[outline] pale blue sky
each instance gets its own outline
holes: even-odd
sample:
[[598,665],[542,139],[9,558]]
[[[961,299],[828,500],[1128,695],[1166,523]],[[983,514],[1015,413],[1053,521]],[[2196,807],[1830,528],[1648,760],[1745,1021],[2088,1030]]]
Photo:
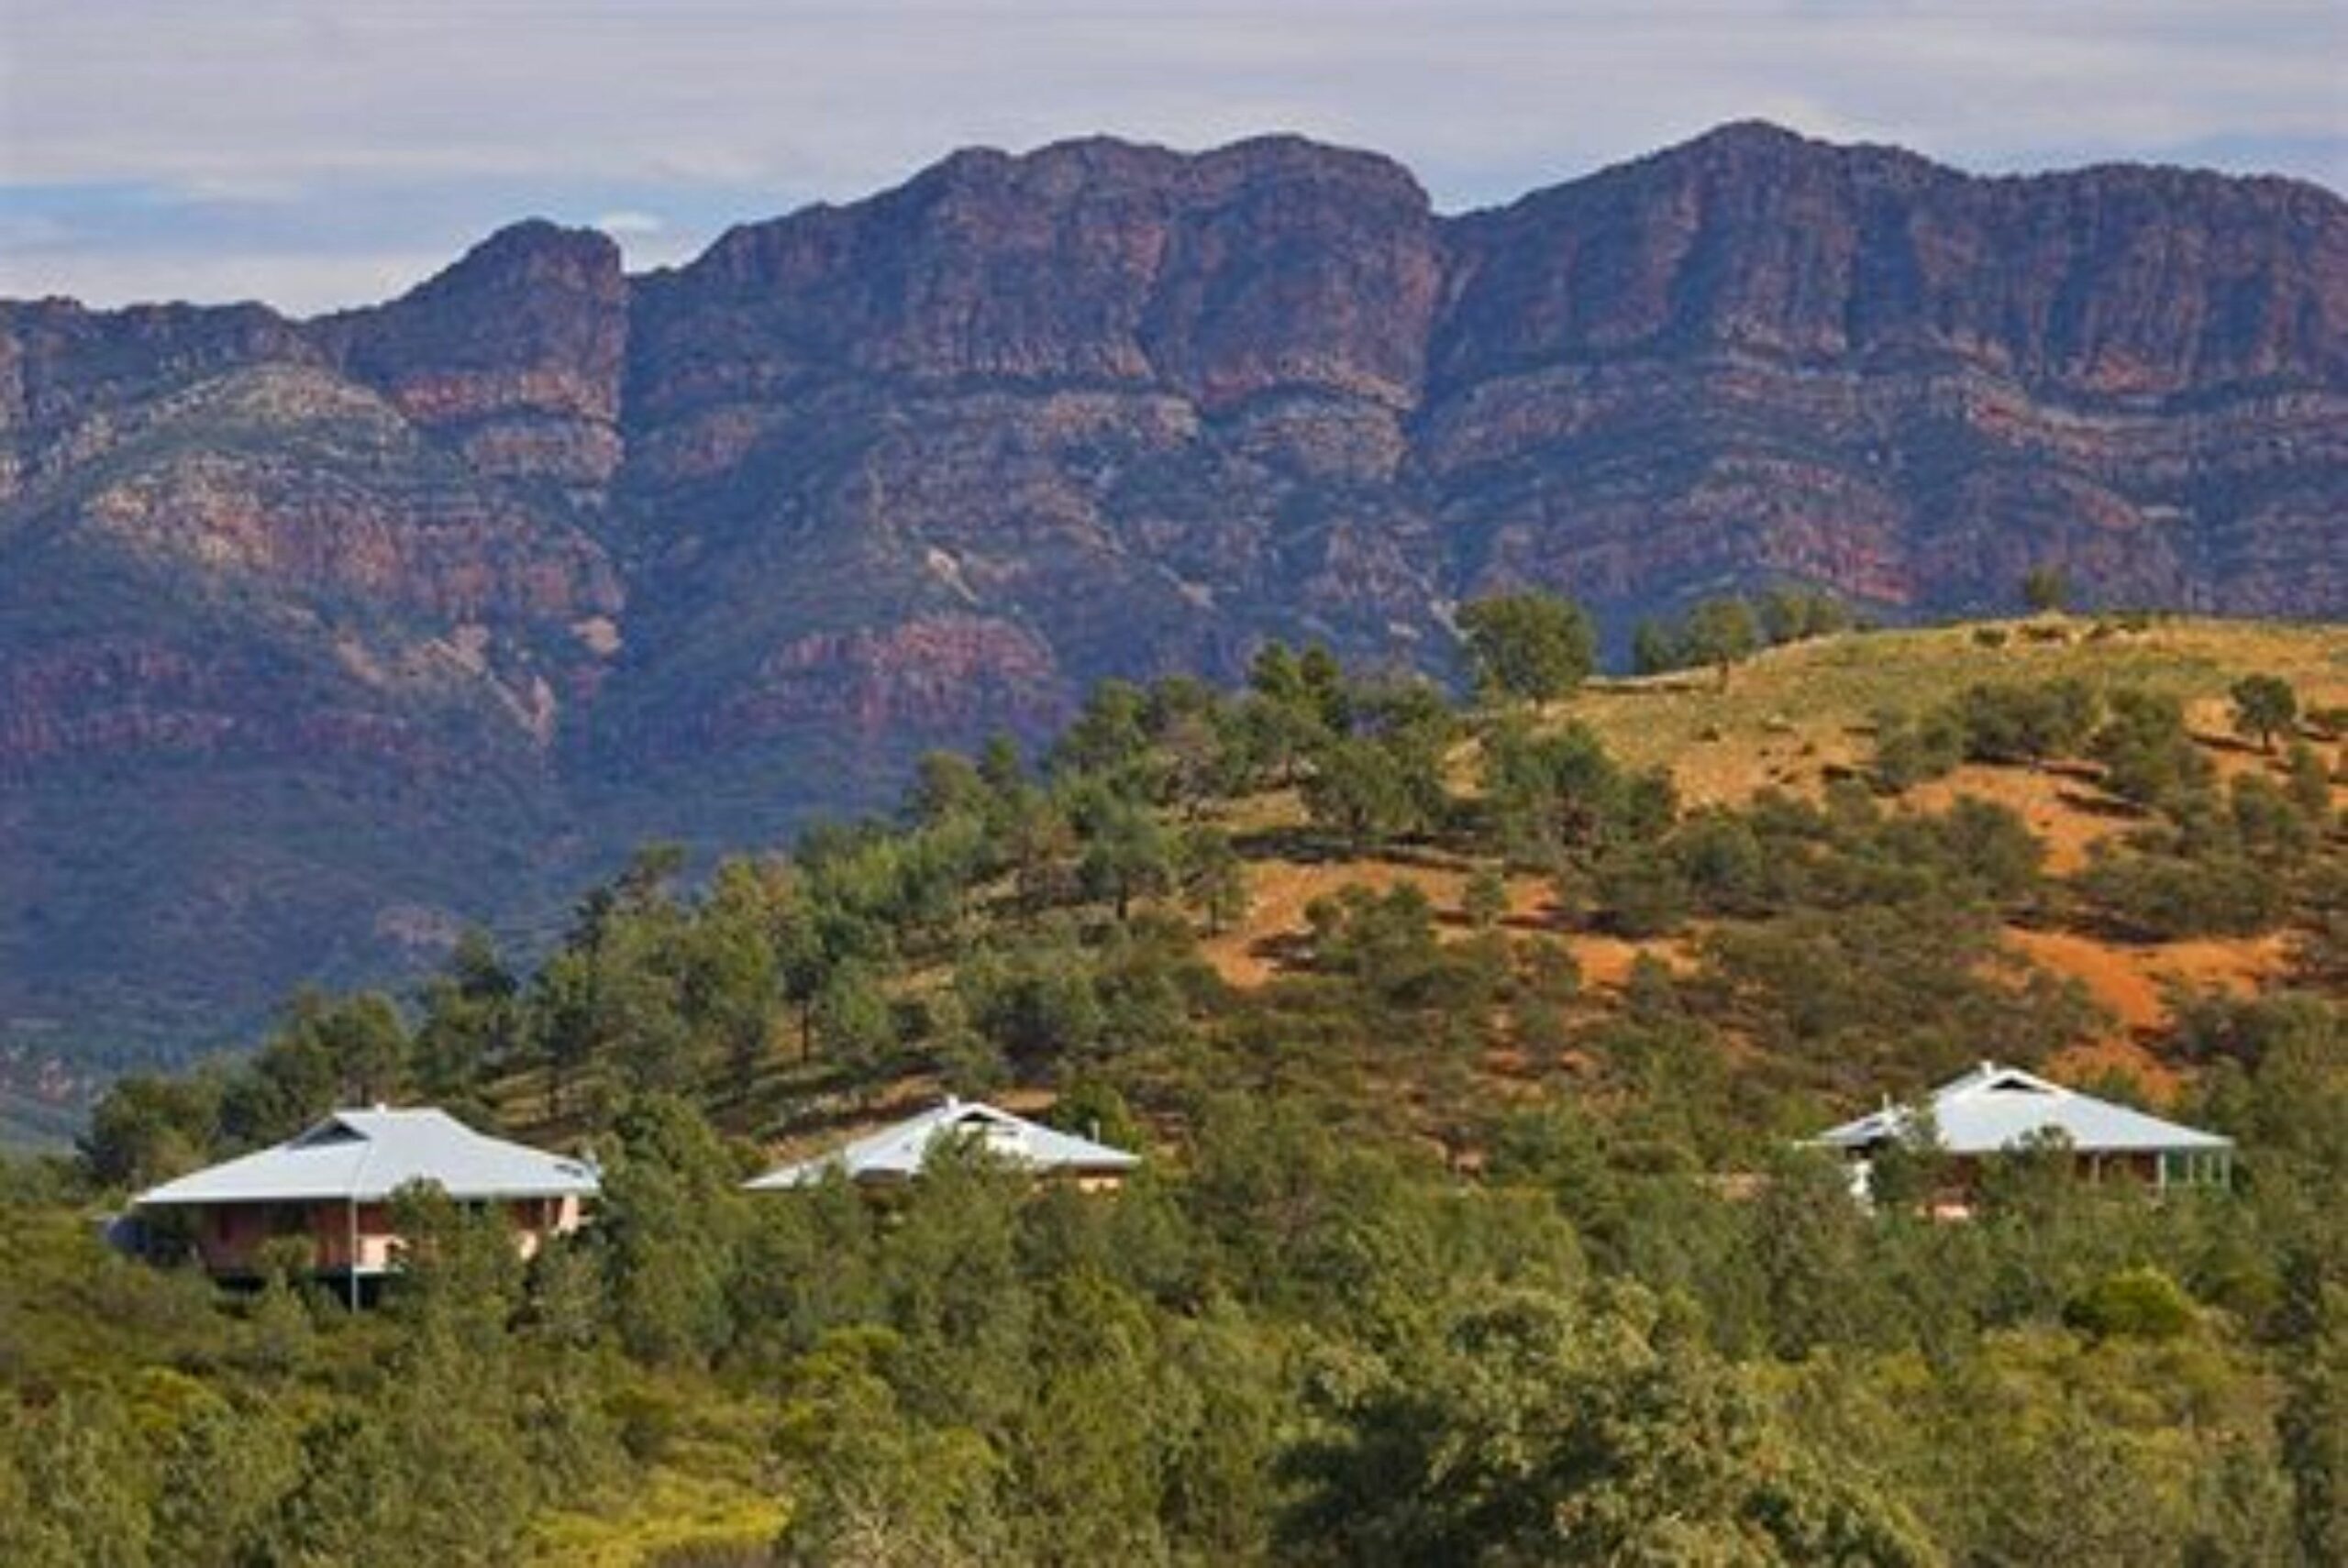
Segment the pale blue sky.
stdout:
[[1766,117],[1833,138],[1890,141],[1975,171],[2035,169],[2117,158],[2189,162],[2348,183],[2348,0],[1611,0],[1590,5],[1499,0],[1256,0],[807,4],[717,0],[0,0],[0,296],[71,293],[94,301],[260,298],[302,312],[395,293],[501,223],[533,214],[613,228],[638,268],[689,256],[727,223],[869,193],[966,144],[1024,148],[1096,130],[1191,148],[1283,129],[1389,152],[1412,166],[1447,211],[1493,203],[1742,117]]

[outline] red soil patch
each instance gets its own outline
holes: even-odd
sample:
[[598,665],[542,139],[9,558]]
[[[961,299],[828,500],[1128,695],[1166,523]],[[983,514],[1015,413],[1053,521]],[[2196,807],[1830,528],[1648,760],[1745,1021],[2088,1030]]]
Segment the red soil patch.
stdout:
[[2077,978],[2099,1005],[2110,1010],[2129,1032],[2156,1031],[2168,1021],[2163,987],[2175,984],[2251,992],[2289,967],[2288,938],[2280,933],[2249,940],[2195,939],[2140,945],[2106,943],[2075,933],[2009,928],[2008,940],[2033,962],[2054,972]]
[[1585,984],[1618,990],[1624,983],[1635,961],[1642,956],[1656,957],[1678,974],[1690,973],[1699,964],[1686,938],[1655,939],[1635,942],[1597,933],[1571,935],[1565,940],[1578,965]]
[[[1380,860],[1323,863],[1257,861],[1247,866],[1250,899],[1247,915],[1235,928],[1202,942],[1202,953],[1229,984],[1244,988],[1258,987],[1282,971],[1281,949],[1309,931],[1305,910],[1314,900],[1356,885],[1381,893],[1407,881],[1427,895],[1448,933],[1464,932],[1463,893],[1473,868],[1460,865],[1427,865]],[[1619,988],[1639,955],[1651,955],[1684,972],[1695,963],[1685,939],[1630,942],[1602,934],[1558,932],[1548,884],[1535,877],[1510,878],[1504,928],[1512,934],[1554,933],[1575,956],[1587,985]]]
[[[1468,873],[1456,868],[1372,860],[1325,863],[1254,862],[1246,866],[1249,897],[1247,915],[1235,927],[1202,943],[1202,952],[1228,983],[1241,987],[1257,987],[1280,971],[1277,953],[1281,939],[1301,936],[1308,928],[1304,911],[1312,901],[1354,885],[1381,893],[1406,881],[1419,887],[1441,911],[1456,911]],[[1523,889],[1512,886],[1512,905],[1523,895],[1529,907],[1537,901],[1541,889],[1528,880]]]
[[1967,763],[1944,778],[1921,783],[1905,793],[1901,802],[1911,810],[1934,814],[1947,811],[1959,797],[1968,796],[2010,809],[2047,847],[2045,867],[2052,875],[2069,876],[2085,866],[2091,843],[2143,826],[2146,818],[2106,796],[2078,768],[2032,769]]
[[2182,1079],[2176,1069],[2155,1055],[2145,1043],[2170,1021],[2165,988],[2176,985],[2250,993],[2289,968],[2288,937],[2281,933],[2240,940],[2196,939],[2141,945],[2111,944],[2070,933],[2008,929],[2007,941],[2035,965],[2079,981],[2092,999],[2114,1017],[2120,1027],[2106,1037],[2065,1050],[2049,1066],[2057,1078],[2077,1079],[2112,1070],[2134,1077],[2155,1100],[2174,1099]]

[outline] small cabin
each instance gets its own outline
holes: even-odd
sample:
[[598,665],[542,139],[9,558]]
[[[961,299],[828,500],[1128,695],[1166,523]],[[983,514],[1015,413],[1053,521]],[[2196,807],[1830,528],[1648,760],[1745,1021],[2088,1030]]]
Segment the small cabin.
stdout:
[[[2233,1141],[2070,1089],[2026,1071],[1988,1062],[1933,1091],[1922,1108],[1945,1165],[1944,1189],[1932,1199],[1934,1212],[1958,1217],[1971,1211],[1984,1160],[2047,1142],[2066,1146],[2078,1178],[2087,1182],[2129,1181],[2154,1189],[2226,1186],[2231,1180]],[[1874,1159],[1888,1146],[1906,1140],[1919,1125],[1918,1107],[1888,1104],[1874,1113],[1830,1129],[1807,1142],[1842,1154],[1850,1164],[1855,1193],[1867,1197]]]
[[583,1222],[585,1205],[600,1192],[594,1165],[484,1135],[435,1108],[387,1109],[338,1110],[286,1143],[163,1183],[134,1198],[134,1212],[150,1231],[167,1219],[206,1271],[223,1281],[251,1280],[262,1272],[262,1247],[282,1237],[306,1241],[316,1274],[347,1280],[356,1301],[360,1284],[393,1271],[401,1243],[391,1217],[393,1196],[412,1185],[429,1184],[460,1206],[497,1209],[506,1217],[521,1254],[533,1255],[549,1236],[572,1232]]
[[918,1175],[935,1149],[949,1143],[975,1144],[1008,1166],[1028,1171],[1040,1178],[1069,1183],[1085,1191],[1113,1189],[1141,1163],[1135,1154],[1043,1125],[987,1104],[948,1098],[940,1105],[831,1152],[782,1166],[746,1184],[749,1190],[769,1191],[812,1186],[836,1172],[860,1187],[882,1187],[905,1183]]

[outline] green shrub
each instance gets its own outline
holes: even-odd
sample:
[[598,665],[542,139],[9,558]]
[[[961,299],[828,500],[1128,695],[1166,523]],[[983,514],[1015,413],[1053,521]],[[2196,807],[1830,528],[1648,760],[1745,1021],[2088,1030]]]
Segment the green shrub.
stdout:
[[2119,1270],[2104,1276],[2066,1306],[2065,1319],[2072,1327],[2097,1338],[2175,1339],[2191,1328],[2197,1316],[2192,1301],[2174,1280],[2155,1267],[2141,1266]]

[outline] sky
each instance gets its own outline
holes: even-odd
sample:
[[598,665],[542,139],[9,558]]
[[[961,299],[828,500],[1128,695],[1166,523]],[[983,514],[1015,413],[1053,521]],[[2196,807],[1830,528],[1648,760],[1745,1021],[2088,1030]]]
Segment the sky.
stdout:
[[1275,129],[1381,150],[1410,165],[1446,212],[1495,204],[1741,118],[1766,118],[1829,139],[1892,142],[1979,172],[2029,171],[2125,158],[2293,175],[2348,191],[2348,0],[1258,0],[801,3],[764,0],[0,0],[0,298],[68,293],[90,302],[261,299],[298,314],[385,298],[422,280],[501,224],[534,215],[604,227],[638,270],[686,259],[728,225],[881,190],[964,145],[1022,149],[1098,131],[1194,149]]

